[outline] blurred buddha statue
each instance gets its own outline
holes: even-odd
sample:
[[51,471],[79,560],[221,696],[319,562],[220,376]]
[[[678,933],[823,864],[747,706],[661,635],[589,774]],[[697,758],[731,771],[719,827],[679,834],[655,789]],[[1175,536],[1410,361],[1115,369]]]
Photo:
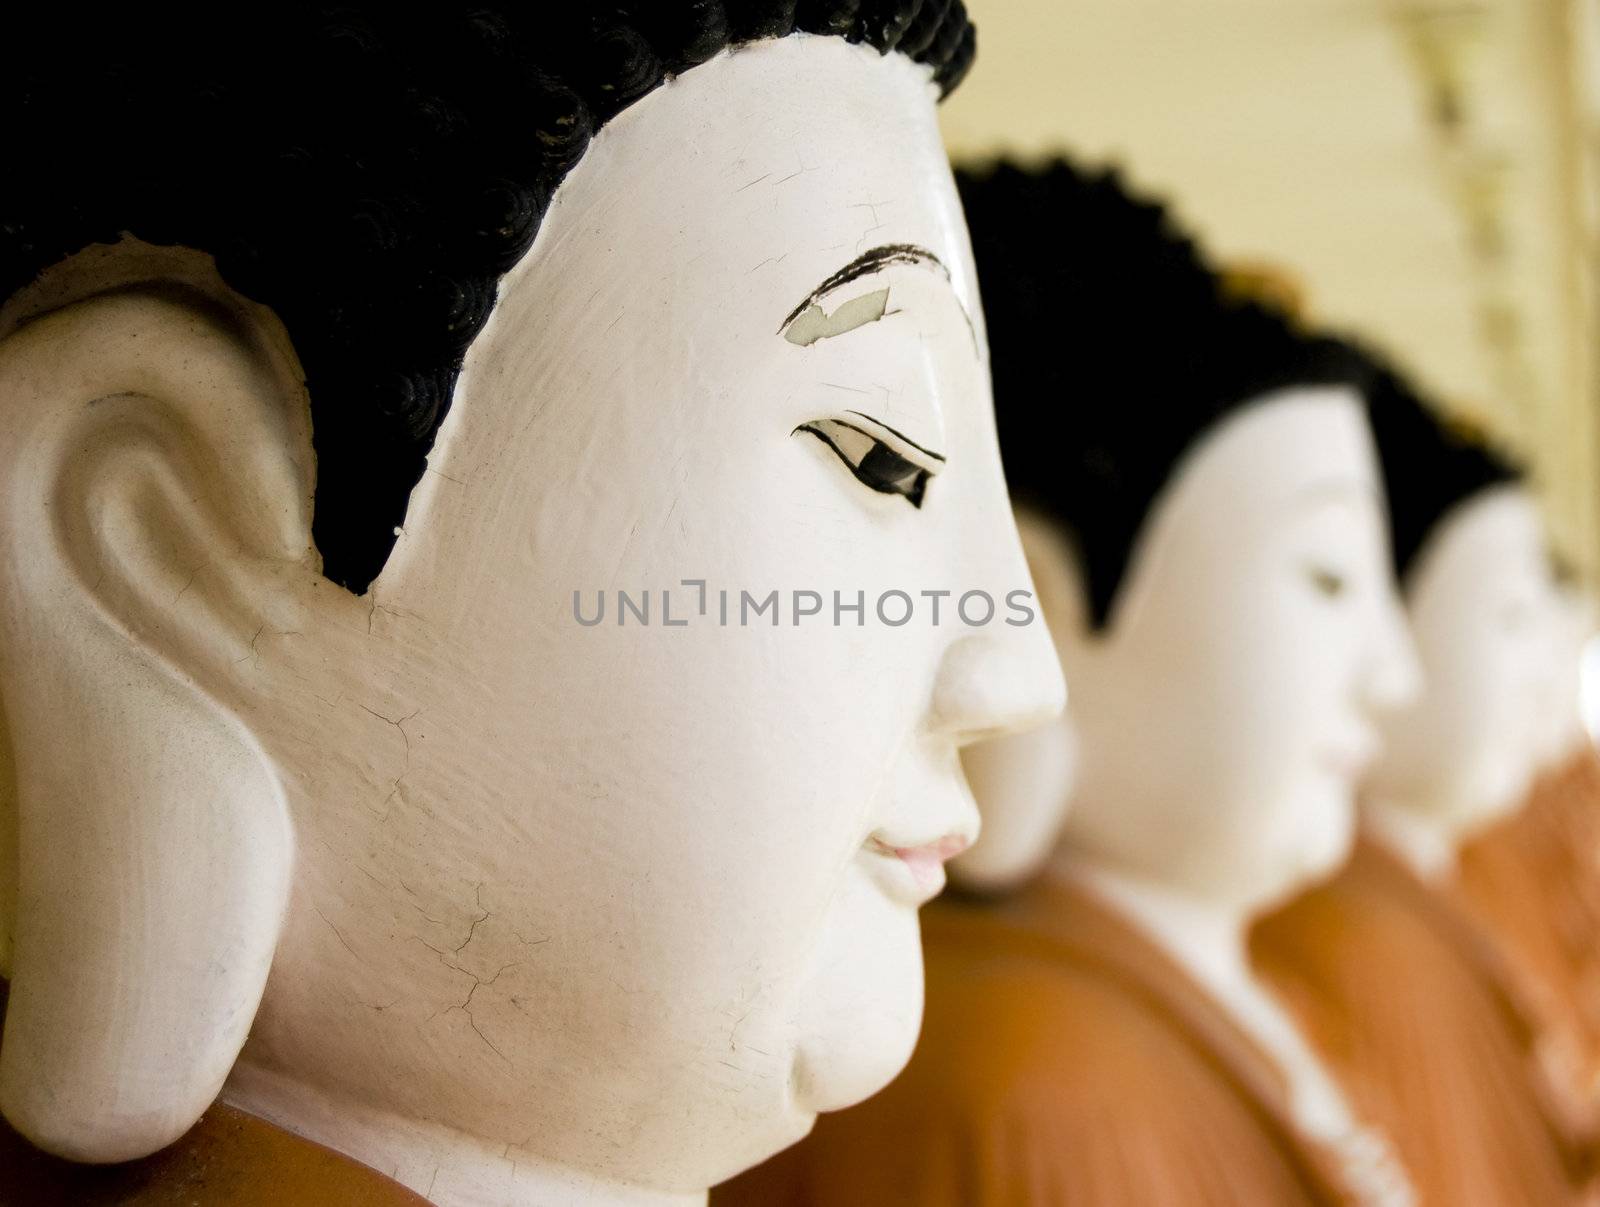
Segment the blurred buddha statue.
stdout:
[[1261,923],[1252,937],[1257,966],[1294,1011],[1362,1114],[1384,1128],[1398,1147],[1424,1204],[1450,1207],[1500,1207],[1571,1202],[1587,1178],[1587,1155],[1558,1094],[1537,1064],[1537,1025],[1505,963],[1460,905],[1458,867],[1462,844],[1516,807],[1527,792],[1541,749],[1541,708],[1550,698],[1549,636],[1554,594],[1541,520],[1516,469],[1479,443],[1439,423],[1405,383],[1392,375],[1374,396],[1373,419],[1388,476],[1397,564],[1409,621],[1423,669],[1423,691],[1384,725],[1384,750],[1362,792],[1366,838],[1340,875]]
[[1469,839],[1461,848],[1457,864],[1461,898],[1506,965],[1537,1022],[1539,1059],[1570,1110],[1575,1129],[1593,1131],[1600,1120],[1600,901],[1600,762],[1581,718],[1580,674],[1583,654],[1596,629],[1593,600],[1571,575],[1564,575],[1559,607],[1549,624],[1552,694],[1541,706],[1544,734],[1538,775],[1523,807]]
[[873,1101],[821,1121],[809,1140],[712,1195],[717,1204],[1139,1204],[1143,1207],[1409,1202],[1408,1184],[1383,1139],[1361,1125],[1292,1022],[1251,974],[1244,941],[1250,920],[1338,866],[1354,834],[1354,782],[1376,750],[1375,714],[1412,693],[1416,671],[1393,583],[1381,482],[1363,391],[1373,365],[1344,344],[1299,333],[1276,310],[1233,300],[1160,208],[1128,195],[1117,178],[1058,163],[1038,172],[1008,167],[960,177],[992,333],[995,392],[1003,455],[1039,597],[1072,689],[1068,720],[966,753],[988,836],[1003,835],[1002,853],[986,858],[982,841],[961,863],[967,882],[992,889],[1035,878],[1008,898],[941,902],[924,912],[929,990],[922,1041],[906,1073]]
[[[863,594],[1030,589],[1000,469],[974,266],[934,107],[970,62],[974,39],[961,2],[649,3],[598,6],[299,4],[257,11],[121,8],[89,20],[59,4],[15,14],[0,59],[10,161],[0,233],[0,748],[0,970],[11,982],[0,1057],[0,1112],[32,1145],[80,1164],[141,1160],[184,1137],[213,1148],[57,1197],[14,1134],[0,1165],[0,1201],[138,1201],[136,1182],[165,1201],[363,1202],[345,1180],[309,1192],[286,1164],[311,1141],[371,1168],[374,1202],[685,1203],[888,1082],[911,1053],[922,1008],[917,911],[977,826],[958,747],[1060,711],[1061,673],[1042,625],[878,622]],[[843,621],[718,623],[717,596],[795,588],[854,605]],[[593,597],[634,598],[592,623]]]

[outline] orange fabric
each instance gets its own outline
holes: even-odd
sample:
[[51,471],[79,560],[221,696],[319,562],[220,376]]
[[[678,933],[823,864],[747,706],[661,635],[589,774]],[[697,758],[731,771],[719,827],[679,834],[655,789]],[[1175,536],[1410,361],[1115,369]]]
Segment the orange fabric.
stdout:
[[4,1207],[42,1207],[47,1204],[70,1204],[77,1207],[280,1207],[291,1204],[337,1204],[341,1207],[427,1207],[424,1199],[379,1172],[331,1150],[291,1134],[246,1113],[217,1104],[177,1143],[146,1159],[113,1166],[83,1166],[44,1155],[8,1127],[0,1123],[0,1204]]
[[[42,1207],[59,1204],[86,1207],[283,1207],[288,1205],[337,1204],[341,1207],[427,1207],[426,1200],[370,1167],[234,1108],[216,1104],[175,1144],[143,1160],[108,1166],[82,1165],[45,1155],[0,1119],[0,1207]],[[0,979],[0,1020],[3,1024],[7,985]]]
[[993,1207],[1071,1205],[1174,1207],[1335,1204],[1349,1201],[1325,1155],[1302,1140],[1290,1124],[1277,1071],[1187,977],[1149,942],[1086,894],[1047,879],[1008,902],[985,905],[942,901],[924,909],[929,994],[921,1041],[907,1071],[891,1087],[855,1109],[823,1116],[809,1139],[712,1193],[715,1207]]
[[1590,1135],[1596,1131],[1600,1066],[1600,847],[1600,760],[1588,751],[1540,781],[1524,808],[1467,845],[1460,858],[1460,899],[1495,947],[1539,1026],[1541,1061],[1562,1092],[1571,1127]]
[[1566,1146],[1533,1064],[1531,1027],[1506,989],[1501,970],[1466,918],[1378,846],[1363,840],[1345,871],[1257,925],[1251,944],[1259,971],[1287,1003],[1334,1073],[1360,1116],[1386,1132],[1401,1155],[1423,1207],[1539,1207],[1575,1202],[1584,1175],[1582,1155]]

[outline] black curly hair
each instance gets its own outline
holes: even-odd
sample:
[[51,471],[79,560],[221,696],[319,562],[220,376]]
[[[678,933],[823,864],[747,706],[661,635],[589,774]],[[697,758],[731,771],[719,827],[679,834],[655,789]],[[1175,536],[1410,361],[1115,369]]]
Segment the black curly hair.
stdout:
[[[970,229],[990,339],[996,413],[1007,478],[1014,496],[1062,523],[1075,540],[1084,575],[1091,623],[1105,627],[1145,520],[1187,451],[1222,418],[1271,392],[1292,386],[1349,385],[1365,392],[1376,369],[1370,357],[1340,339],[1303,333],[1283,314],[1265,304],[1231,297],[1192,239],[1176,226],[1166,208],[1129,191],[1116,171],[1092,171],[1059,159],[1037,169],[1002,163],[956,173]],[[1060,417],[1070,409],[1071,421],[1059,435]]]
[[383,567],[468,349],[489,318],[500,277],[529,250],[554,191],[604,123],[662,83],[736,44],[802,33],[837,36],[928,65],[943,95],[971,65],[976,37],[961,0],[633,0],[623,3],[411,5],[377,2],[291,3],[256,12],[231,6],[109,6],[88,15],[67,4],[28,5],[11,15],[0,55],[0,108],[7,116],[9,178],[0,193],[0,302],[29,285],[45,269],[96,243],[115,243],[121,236],[208,252],[230,288],[272,309],[285,325],[306,374],[319,470],[313,533],[328,578],[361,593]]

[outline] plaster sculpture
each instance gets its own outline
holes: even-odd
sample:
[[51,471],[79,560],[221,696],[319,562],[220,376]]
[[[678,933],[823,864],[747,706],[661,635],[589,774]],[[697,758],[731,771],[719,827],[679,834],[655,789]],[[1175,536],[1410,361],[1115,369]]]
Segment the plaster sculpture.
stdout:
[[1401,1155],[1422,1202],[1481,1207],[1587,1201],[1583,1185],[1592,1166],[1588,1139],[1575,1129],[1539,1062],[1538,1017],[1519,992],[1517,978],[1462,904],[1456,862],[1462,840],[1521,796],[1535,763],[1548,658],[1549,572],[1535,512],[1511,465],[1438,423],[1408,384],[1390,373],[1375,381],[1373,414],[1391,505],[1397,567],[1426,685],[1410,705],[1385,717],[1386,747],[1362,795],[1365,836],[1338,875],[1263,920],[1252,933],[1252,963],[1293,1013],[1362,1115],[1385,1130]]
[[1425,879],[1449,875],[1461,842],[1524,802],[1541,763],[1549,757],[1551,713],[1563,679],[1554,646],[1560,623],[1543,526],[1534,499],[1524,486],[1504,478],[1472,493],[1440,518],[1407,572],[1407,613],[1424,668],[1425,689],[1410,706],[1390,717],[1384,731],[1384,751],[1367,784],[1365,808],[1376,832]]
[[1600,960],[1592,940],[1600,924],[1600,765],[1582,722],[1580,676],[1583,652],[1595,629],[1593,598],[1572,578],[1564,580],[1548,624],[1549,694],[1539,702],[1538,772],[1525,799],[1512,811],[1471,834],[1456,853],[1454,870],[1464,904],[1499,956],[1538,1027],[1537,1052],[1574,1133],[1600,1134]]
[[1538,706],[1539,715],[1547,719],[1538,746],[1540,767],[1557,770],[1578,757],[1593,757],[1594,747],[1583,719],[1583,659],[1600,629],[1600,605],[1592,591],[1568,569],[1558,566],[1555,596],[1547,631],[1547,648],[1553,665],[1548,678],[1549,698]]
[[[971,60],[971,32],[960,4],[671,5],[608,8],[608,16],[299,7],[247,28],[264,67],[227,59],[244,28],[223,15],[189,31],[142,12],[78,39],[34,28],[5,83],[28,108],[23,234],[2,250],[10,300],[0,319],[0,692],[14,768],[3,795],[4,972],[12,984],[0,1062],[0,1110],[38,1146],[81,1161],[118,1162],[172,1142],[215,1097],[358,1158],[439,1203],[687,1201],[890,1080],[912,1049],[921,1007],[916,912],[977,826],[956,753],[961,744],[1058,711],[1063,686],[1042,625],[880,624],[858,594],[1027,590],[989,409],[985,336],[964,224],[936,129],[935,102]],[[717,623],[717,591],[842,597],[843,618]],[[173,119],[154,149],[46,172],[47,153],[81,135],[109,157],[108,113],[124,124]],[[670,589],[670,611],[578,623],[578,595]]]
[[1376,1135],[1360,1126],[1320,1061],[1250,967],[1246,942],[1252,921],[1340,866],[1355,836],[1355,784],[1377,750],[1377,718],[1413,692],[1418,675],[1392,588],[1378,471],[1361,396],[1350,387],[1320,387],[1265,395],[1205,436],[1153,512],[1104,632],[1083,621],[1067,631],[1063,663],[1073,671],[1075,723],[1082,735],[1079,780],[1054,864],[1059,874],[1086,886],[1172,957],[1269,1054],[1288,1083],[1292,1117],[1309,1135],[1342,1153],[1348,1176],[1367,1202],[1405,1202],[1410,1192]]
[[[1127,1202],[1144,1204],[1406,1202],[1409,1188],[1382,1140],[1359,1125],[1329,1075],[1248,966],[1245,935],[1251,919],[1338,865],[1353,838],[1355,781],[1375,752],[1377,715],[1415,690],[1416,665],[1394,587],[1380,474],[1363,391],[1373,363],[1346,344],[1301,333],[1274,310],[1227,300],[1216,277],[1161,209],[1127,193],[1116,177],[1058,163],[1034,172],[1006,166],[960,177],[993,330],[996,403],[1007,472],[1040,598],[1072,690],[1068,714],[1030,749],[1014,738],[963,756],[989,774],[973,777],[986,833],[963,864],[971,869],[994,832],[1007,848],[964,880],[977,888],[1007,884],[1047,862],[1045,873],[1009,898],[937,905],[927,912],[930,1001],[922,1045],[906,1074],[877,1099],[821,1123],[811,1139],[734,1184],[727,1203]],[[1044,437],[1069,405],[1074,445],[1066,457]]]

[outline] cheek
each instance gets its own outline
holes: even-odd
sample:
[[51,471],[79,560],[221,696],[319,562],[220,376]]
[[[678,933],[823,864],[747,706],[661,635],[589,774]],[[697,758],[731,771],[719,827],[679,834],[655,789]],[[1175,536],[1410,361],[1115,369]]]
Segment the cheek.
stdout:
[[[896,760],[926,717],[931,685],[951,627],[880,625],[872,605],[887,590],[949,589],[950,529],[899,499],[873,495],[819,453],[820,445],[752,402],[724,421],[708,445],[674,443],[653,460],[637,433],[606,451],[606,480],[637,483],[626,492],[584,480],[576,501],[566,481],[532,481],[519,507],[539,520],[498,574],[462,606],[456,676],[470,684],[458,710],[465,719],[493,700],[492,724],[461,724],[465,737],[446,755],[480,807],[528,835],[530,879],[586,903],[623,937],[646,929],[674,949],[673,925],[700,935],[738,917],[741,934],[773,933],[776,955],[801,942],[872,826],[873,809]],[[619,625],[618,591],[650,598],[648,625],[631,612]],[[637,922],[617,901],[623,883],[661,924]],[[819,593],[823,613],[794,622],[795,591]],[[589,617],[604,592],[603,622],[586,628],[572,615],[575,589]],[[833,613],[834,592],[848,605],[865,596],[864,626],[852,612]],[[666,590],[683,625],[668,627],[661,608]],[[776,590],[779,613],[753,611]],[[683,579],[705,580],[705,612],[699,591]]]
[[852,869],[829,913],[814,961],[808,970],[797,1024],[798,1060],[795,1079],[797,1103],[807,1111],[843,1109],[881,1090],[904,1066],[913,1049],[921,1022],[923,981],[917,918],[914,912],[892,905],[859,870]]
[[1337,828],[1351,790],[1329,764],[1329,759],[1344,754],[1358,724],[1355,685],[1358,652],[1349,627],[1320,624],[1312,620],[1265,630],[1250,656],[1251,691],[1234,731],[1242,773],[1262,808],[1277,808],[1280,801],[1287,816],[1275,830],[1292,844],[1301,840],[1295,831]]
[[682,873],[689,906],[766,911],[790,905],[800,911],[827,893],[838,868],[864,838],[872,801],[903,739],[903,726],[889,706],[861,714],[853,700],[867,693],[826,631],[651,629],[594,631],[543,663],[546,684],[560,684],[530,715],[519,762],[527,778],[514,784],[515,794],[541,812],[560,813],[551,823],[562,833],[584,834],[618,872],[661,880]]
[[1349,708],[1353,670],[1353,651],[1349,633],[1301,621],[1260,626],[1253,640],[1247,639],[1234,674],[1248,693],[1246,705],[1250,719],[1247,732],[1259,735],[1262,756],[1302,760],[1313,747],[1338,736],[1336,729],[1342,713]]
[[[474,696],[497,701],[495,722],[453,756],[486,797],[485,809],[513,814],[538,835],[528,856],[550,883],[588,902],[625,935],[631,925],[615,907],[615,883],[649,887],[650,913],[692,934],[730,925],[728,939],[769,933],[776,959],[799,944],[872,827],[873,810],[894,762],[922,720],[946,628],[883,628],[872,614],[872,600],[889,587],[915,592],[925,583],[910,571],[928,543],[915,509],[887,510],[842,471],[831,482],[804,446],[779,439],[732,467],[700,466],[697,473],[722,475],[719,487],[677,499],[640,500],[638,537],[582,549],[559,567],[542,561],[496,583],[500,622],[469,643]],[[571,614],[571,584],[582,584],[588,616],[600,591],[608,598],[604,622],[581,627]],[[650,598],[650,622],[618,621],[617,590]],[[832,592],[852,602],[860,590],[868,601],[865,627],[848,612],[834,625]],[[824,613],[794,622],[792,592],[821,593]],[[555,617],[531,616],[516,601],[555,593],[563,598]],[[744,592],[755,606],[777,590],[779,615],[740,612]],[[670,950],[681,945],[668,925],[644,926]],[[669,628],[662,614],[662,590],[669,590],[673,617],[688,624]],[[698,588],[680,585],[685,578],[706,579],[704,615]]]
[[1464,640],[1444,683],[1429,689],[1437,710],[1448,721],[1440,735],[1441,754],[1449,760],[1463,796],[1486,804],[1515,790],[1520,768],[1531,755],[1530,693],[1521,689],[1526,676],[1515,664],[1515,650],[1507,645],[1503,634],[1481,633]]
[[1528,672],[1524,651],[1516,640],[1503,633],[1492,631],[1474,636],[1473,644],[1458,652],[1461,669],[1456,679],[1456,688],[1463,720],[1463,729],[1475,741],[1492,747],[1505,748],[1518,743],[1519,737],[1527,728],[1528,712],[1537,709],[1536,681]]

